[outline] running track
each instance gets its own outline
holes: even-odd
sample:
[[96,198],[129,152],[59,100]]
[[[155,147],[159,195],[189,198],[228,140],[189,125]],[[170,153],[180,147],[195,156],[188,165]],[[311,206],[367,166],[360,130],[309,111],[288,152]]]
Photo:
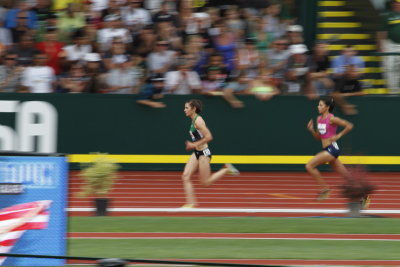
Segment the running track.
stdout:
[[[180,209],[185,200],[180,176],[182,172],[141,172],[121,172],[118,180],[109,196],[112,200],[111,207],[111,216],[134,216],[138,215],[155,216],[289,216],[346,216],[347,211],[346,200],[340,194],[339,186],[343,183],[341,178],[331,172],[323,173],[326,180],[331,186],[333,190],[329,199],[321,202],[314,201],[318,188],[313,180],[306,172],[246,172],[237,177],[231,176],[226,176],[212,186],[206,188],[199,185],[197,177],[193,179],[196,192],[200,206],[195,209]],[[389,172],[391,173],[374,172],[368,174],[369,181],[376,185],[377,189],[373,195],[371,204],[365,213],[376,216],[393,217],[400,217],[400,173]],[[69,212],[71,216],[82,215],[93,215],[93,204],[90,198],[79,198],[75,195],[82,183],[77,172],[70,172]]]
[[[325,174],[326,179],[333,189],[331,196],[328,200],[316,203],[315,198],[318,189],[315,183],[306,173],[298,172],[285,173],[281,172],[249,172],[243,173],[238,177],[225,177],[207,189],[199,185],[197,177],[193,180],[200,207],[192,211],[178,208],[184,203],[183,190],[179,172],[122,172],[112,192],[109,196],[112,200],[111,215],[184,216],[333,216],[346,216],[346,200],[340,196],[339,186],[343,180],[330,172]],[[129,239],[133,238],[150,239],[176,238],[183,239],[208,238],[261,239],[294,239],[359,240],[381,240],[400,241],[400,235],[355,235],[321,234],[233,234],[211,233],[69,233],[69,239],[123,239]],[[400,173],[370,173],[368,178],[378,189],[373,195],[371,205],[365,213],[388,217],[400,217]],[[318,260],[250,259],[188,259],[184,261],[192,261],[276,265],[330,265],[343,266],[347,265],[370,266],[400,266],[400,260]],[[70,215],[92,215],[93,204],[91,199],[76,198],[75,194],[82,183],[76,172],[72,172],[70,176],[70,186],[69,201]],[[73,261],[69,263],[83,263],[77,261]]]

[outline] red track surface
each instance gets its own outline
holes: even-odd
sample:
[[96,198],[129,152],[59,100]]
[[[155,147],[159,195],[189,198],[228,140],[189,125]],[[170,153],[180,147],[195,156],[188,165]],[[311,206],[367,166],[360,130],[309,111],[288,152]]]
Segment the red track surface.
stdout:
[[[228,176],[209,187],[204,187],[199,184],[197,177],[193,178],[197,198],[201,208],[273,209],[318,209],[341,210],[346,209],[347,200],[341,197],[339,188],[343,179],[332,173],[324,173],[325,178],[333,190],[330,198],[322,202],[315,201],[318,188],[315,182],[307,173],[299,172],[246,172],[237,177]],[[121,172],[120,176],[111,193],[108,197],[112,199],[111,208],[177,208],[183,205],[185,200],[180,176],[182,172]],[[370,210],[400,210],[400,173],[370,173],[368,179],[378,187],[373,195]],[[112,212],[112,215],[143,215],[216,216],[248,215],[257,216],[308,216],[327,215],[323,213],[289,214],[285,212],[251,214],[242,212],[222,213],[161,212],[121,212]],[[70,178],[70,191],[69,208],[93,208],[92,199],[78,198],[75,195],[81,185],[81,181],[76,172],[72,172]],[[93,212],[83,211],[72,211],[69,215],[91,215]],[[386,217],[400,217],[400,214],[382,214]],[[343,216],[345,215],[332,213],[328,216]]]

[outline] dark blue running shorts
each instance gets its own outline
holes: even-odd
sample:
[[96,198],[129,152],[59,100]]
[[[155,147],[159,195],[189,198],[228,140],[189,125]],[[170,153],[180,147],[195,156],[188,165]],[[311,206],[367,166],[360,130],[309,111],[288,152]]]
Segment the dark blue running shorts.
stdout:
[[340,154],[340,150],[336,142],[333,142],[332,144],[324,148],[324,150],[328,152],[330,154],[336,158],[338,158]]

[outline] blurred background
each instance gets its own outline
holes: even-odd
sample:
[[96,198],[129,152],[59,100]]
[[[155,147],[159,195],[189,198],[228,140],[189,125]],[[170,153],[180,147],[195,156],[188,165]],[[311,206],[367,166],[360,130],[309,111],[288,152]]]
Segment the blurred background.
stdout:
[[[0,0],[0,189],[0,252],[38,254],[51,253],[94,258],[63,261],[0,258],[0,263],[16,266],[52,266],[93,264],[101,258],[188,260],[243,264],[361,266],[400,265],[399,250],[400,170],[398,109],[400,102],[400,0],[17,0]],[[375,189],[369,199],[356,199],[344,189],[342,176],[327,171],[328,165],[320,168],[333,191],[326,201],[315,201],[319,186],[303,168],[310,158],[322,148],[306,130],[307,121],[317,116],[318,98],[330,95],[336,102],[335,114],[353,123],[356,127],[340,141],[343,163],[356,166],[352,174]],[[179,208],[186,203],[181,175],[190,153],[184,150],[191,121],[183,113],[185,102],[195,97],[204,103],[203,116],[215,139],[210,145],[213,155],[211,168],[216,171],[223,163],[233,163],[242,173],[237,177],[227,176],[211,187],[203,187],[195,174],[193,181],[199,205],[196,209]],[[130,261],[115,259],[98,262],[99,266],[124,266]],[[108,168],[93,171],[99,157]],[[18,223],[8,215],[11,211],[23,215]],[[21,238],[10,238],[9,231],[21,233]],[[22,224],[26,233],[19,231]]]
[[[245,106],[236,96],[242,94],[252,94],[265,100],[265,94],[304,94],[312,97],[323,94],[360,92],[374,94],[398,93],[397,71],[395,62],[397,42],[396,14],[398,10],[398,2],[381,0],[358,1],[242,0],[225,1],[221,0],[124,0],[52,1],[48,0],[26,1],[5,1],[1,3],[1,88],[1,92],[58,93],[104,93],[137,94],[139,103],[159,108],[165,105],[154,100],[165,94],[208,94],[221,92],[232,107],[239,108]],[[191,72],[190,86],[176,80],[177,74]],[[36,74],[47,78],[40,82],[33,80]],[[336,59],[345,54],[350,61]],[[156,77],[160,82],[154,88]],[[260,84],[265,88],[257,91]]]

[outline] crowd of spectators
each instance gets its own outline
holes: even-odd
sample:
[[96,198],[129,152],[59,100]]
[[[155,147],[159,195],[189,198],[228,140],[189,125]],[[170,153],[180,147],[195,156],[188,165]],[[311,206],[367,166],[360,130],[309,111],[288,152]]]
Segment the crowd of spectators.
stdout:
[[[159,100],[164,94],[198,94],[217,95],[224,98],[233,108],[240,108],[244,106],[238,94],[251,94],[263,102],[278,94],[305,94],[311,98],[336,92],[335,97],[342,99],[347,113],[355,113],[353,106],[346,104],[340,93],[361,92],[359,80],[363,63],[350,46],[344,49],[342,56],[331,63],[326,43],[317,43],[311,49],[304,44],[302,26],[296,24],[296,18],[287,12],[290,1],[278,0],[262,0],[261,7],[248,1],[233,0],[222,3],[193,0],[71,0],[20,0],[0,8],[0,50],[2,54],[0,68],[0,92],[136,94],[139,103],[155,107],[165,107]],[[327,72],[332,68],[333,75]]]
[[381,29],[377,33],[377,41],[378,51],[384,53],[383,60],[383,65],[384,69],[383,73],[388,87],[392,93],[399,93],[400,91],[400,40],[400,0],[391,0],[386,2],[387,4],[386,8],[382,11],[382,22]]

